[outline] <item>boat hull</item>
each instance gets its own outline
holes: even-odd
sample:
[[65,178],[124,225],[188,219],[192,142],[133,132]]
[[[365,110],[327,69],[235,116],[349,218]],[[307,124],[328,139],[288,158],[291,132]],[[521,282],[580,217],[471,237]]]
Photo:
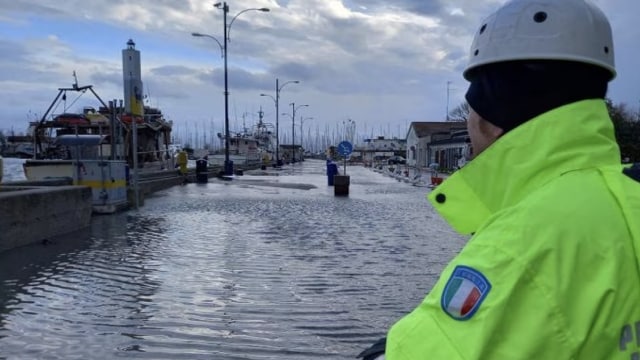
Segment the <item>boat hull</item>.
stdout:
[[128,170],[126,161],[112,160],[27,160],[23,166],[27,181],[35,181],[59,178],[71,178],[74,185],[91,187],[92,193],[92,205],[94,213],[107,214],[116,212],[128,206],[127,195],[127,184]]
[[38,181],[59,178],[73,178],[74,174],[73,169],[73,160],[37,160],[27,159],[23,165],[23,168],[25,176],[28,181]]
[[[247,155],[242,155],[230,154],[228,159],[236,165],[249,165],[258,164],[261,160],[259,156]],[[225,159],[225,154],[213,154],[207,156],[209,165],[216,165],[223,166]]]

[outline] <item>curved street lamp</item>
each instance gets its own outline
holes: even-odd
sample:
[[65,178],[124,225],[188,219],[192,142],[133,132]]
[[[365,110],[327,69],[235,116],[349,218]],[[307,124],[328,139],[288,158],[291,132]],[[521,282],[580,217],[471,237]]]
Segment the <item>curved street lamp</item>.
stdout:
[[214,37],[209,35],[197,33],[192,33],[192,36],[201,37],[209,37],[216,41],[221,48],[224,59],[224,83],[225,91],[224,89],[225,101],[225,152],[224,171],[225,175],[233,175],[233,164],[229,159],[229,119],[228,98],[229,94],[228,87],[228,42],[230,41],[229,34],[231,26],[237,17],[243,13],[252,10],[264,12],[271,11],[267,8],[251,8],[242,10],[232,18],[228,26],[227,23],[227,15],[229,11],[229,7],[226,2],[221,3],[219,2],[213,6],[223,11],[223,45]]
[[307,107],[310,105],[306,104],[295,106],[294,102],[293,101],[290,105],[292,106],[292,163],[296,163],[295,156],[295,116],[296,110],[302,107]]
[[[250,11],[255,11],[268,12],[271,10],[268,8],[249,8],[241,11],[234,16],[227,27],[227,38],[230,43],[230,33],[231,27],[233,23],[238,17],[240,15],[245,12]],[[225,13],[228,13],[229,9],[227,4],[225,2],[222,8],[224,9]],[[220,3],[218,3],[213,5],[216,6],[214,7],[221,8]]]
[[276,85],[275,89],[276,93],[275,99],[273,96],[265,94],[260,94],[260,96],[267,96],[273,99],[275,104],[276,112],[276,166],[282,166],[281,162],[279,158],[279,95],[281,90],[288,84],[298,84],[301,82],[297,80],[287,81],[280,85],[278,80],[280,79],[276,78]]
[[191,35],[195,37],[207,37],[212,39],[219,45],[221,52],[221,58],[224,58],[224,50],[223,46],[218,39],[211,35],[200,33],[195,32],[191,34]]

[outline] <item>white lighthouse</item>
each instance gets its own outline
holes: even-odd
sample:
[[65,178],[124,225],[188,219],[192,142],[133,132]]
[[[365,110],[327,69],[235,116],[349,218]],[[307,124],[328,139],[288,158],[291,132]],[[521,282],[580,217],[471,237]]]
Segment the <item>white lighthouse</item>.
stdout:
[[142,117],[144,115],[143,96],[143,87],[141,77],[141,69],[140,52],[135,49],[135,44],[131,38],[127,43],[127,48],[122,51],[123,65],[124,94],[125,106],[125,112],[134,116],[138,116]]

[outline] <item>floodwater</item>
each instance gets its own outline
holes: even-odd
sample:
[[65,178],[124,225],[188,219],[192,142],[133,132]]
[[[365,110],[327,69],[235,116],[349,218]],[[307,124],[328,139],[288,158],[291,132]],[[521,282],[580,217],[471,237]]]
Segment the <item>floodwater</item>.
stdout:
[[333,197],[333,188],[327,186],[324,161],[308,160],[268,174],[242,176],[231,181],[210,180],[208,184],[190,184],[165,190],[146,199],[143,207],[120,214],[94,217],[90,228],[40,244],[0,253],[0,359],[351,359],[384,334],[393,323],[416,306],[432,286],[442,268],[459,250],[467,239],[454,234],[426,201],[427,188],[415,187],[358,166],[347,166],[347,175],[352,176],[349,197]]

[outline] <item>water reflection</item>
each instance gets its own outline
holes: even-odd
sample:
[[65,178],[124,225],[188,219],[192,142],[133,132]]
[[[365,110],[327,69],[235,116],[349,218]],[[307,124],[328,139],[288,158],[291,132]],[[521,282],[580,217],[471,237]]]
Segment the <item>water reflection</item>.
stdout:
[[[323,162],[307,161],[291,170],[231,183],[213,181],[205,185],[192,184],[173,188],[146,199],[143,209],[113,216],[95,217],[90,229],[59,239],[46,246],[38,245],[0,254],[0,355],[13,359],[47,357],[53,359],[85,358],[206,359],[349,359],[383,333],[400,316],[413,308],[430,288],[440,270],[465,240],[452,234],[426,203],[424,189],[411,187],[362,168],[348,168],[352,181],[349,198],[336,198],[326,184]],[[314,185],[304,190],[280,185],[299,183]],[[261,186],[260,181],[270,181],[269,186]]]

